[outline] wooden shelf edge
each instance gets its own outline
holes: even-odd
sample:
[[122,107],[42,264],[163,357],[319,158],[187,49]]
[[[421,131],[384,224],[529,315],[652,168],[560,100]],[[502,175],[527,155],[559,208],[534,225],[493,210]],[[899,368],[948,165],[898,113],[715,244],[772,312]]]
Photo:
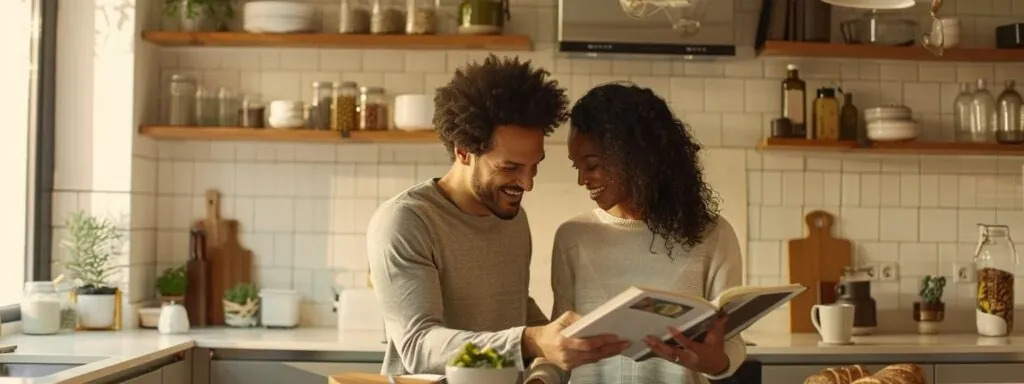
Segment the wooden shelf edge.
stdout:
[[881,46],[861,44],[829,43],[784,41],[767,41],[758,55],[769,57],[783,56],[800,57],[835,58],[890,60],[935,61],[945,61],[952,62],[961,61],[984,62],[1017,62],[1024,61],[1024,49],[970,48],[954,48],[944,50],[943,56],[936,56],[924,48],[918,45],[910,46]]
[[856,142],[848,141],[814,140],[785,138],[765,138],[756,147],[758,151],[777,151],[831,153],[839,154],[844,153],[859,154],[898,155],[952,155],[975,156],[1024,156],[1024,145],[989,143],[944,142],[928,141],[888,142],[873,142],[870,147],[860,147]]
[[208,46],[225,47],[332,48],[385,49],[438,49],[442,50],[461,49],[503,50],[508,51],[531,51],[533,47],[532,41],[528,35],[461,35],[455,34],[433,35],[372,35],[366,34],[354,35],[330,33],[272,34],[260,34],[244,32],[184,32],[151,30],[140,33],[143,40],[162,46]]
[[341,133],[336,131],[322,131],[303,129],[244,128],[240,127],[191,127],[169,126],[142,126],[139,130],[140,135],[159,140],[215,140],[289,142],[312,142],[335,143],[351,142],[362,143],[431,143],[438,142],[438,138],[435,132],[430,130],[418,131],[402,131],[398,130],[380,131],[353,131],[348,138],[342,138]]

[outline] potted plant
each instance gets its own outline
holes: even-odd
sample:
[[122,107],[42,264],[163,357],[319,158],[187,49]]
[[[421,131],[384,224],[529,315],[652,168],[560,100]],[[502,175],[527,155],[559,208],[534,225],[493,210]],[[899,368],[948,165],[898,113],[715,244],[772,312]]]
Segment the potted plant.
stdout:
[[446,367],[445,372],[446,381],[450,384],[474,384],[478,383],[501,384],[516,384],[519,380],[519,370],[515,367],[513,360],[501,355],[491,347],[482,348],[469,341],[452,359]]
[[165,269],[163,273],[157,278],[156,287],[162,304],[167,304],[171,302],[179,303],[183,303],[187,284],[187,279],[185,265],[182,265]]
[[235,13],[234,4],[235,0],[164,0],[164,13],[169,17],[177,17],[181,31],[195,32],[211,29],[219,31],[227,31],[229,22],[234,18]]
[[118,241],[123,237],[114,224],[106,219],[100,219],[80,211],[72,215],[67,222],[69,237],[62,242],[62,246],[69,252],[69,260],[62,263],[69,275],[79,284],[74,291],[75,310],[78,316],[78,327],[85,329],[119,329],[120,290],[116,287],[109,284],[109,280],[119,267],[113,264],[114,258],[120,254]]
[[259,307],[259,300],[258,293],[255,286],[250,283],[239,283],[225,291],[223,299],[223,303],[226,325],[234,327],[251,327],[257,325],[256,317]]
[[934,334],[938,332],[939,325],[943,321],[945,308],[942,298],[944,288],[946,281],[945,277],[927,275],[922,278],[920,292],[920,301],[914,303],[914,309],[913,318],[918,324],[918,331],[922,334]]

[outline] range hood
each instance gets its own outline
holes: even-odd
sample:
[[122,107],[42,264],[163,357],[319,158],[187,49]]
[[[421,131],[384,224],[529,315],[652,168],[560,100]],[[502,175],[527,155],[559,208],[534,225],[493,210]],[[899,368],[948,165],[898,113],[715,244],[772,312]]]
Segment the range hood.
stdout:
[[645,14],[635,17],[626,12],[622,4],[641,0],[559,0],[558,51],[573,56],[605,57],[612,58],[659,58],[699,60],[751,59],[756,56],[755,43],[765,32],[759,30],[766,15],[762,15],[763,0],[705,0],[703,14],[698,19],[701,28],[694,34],[681,33],[673,28],[673,19],[664,11],[649,4],[659,0],[649,1]]

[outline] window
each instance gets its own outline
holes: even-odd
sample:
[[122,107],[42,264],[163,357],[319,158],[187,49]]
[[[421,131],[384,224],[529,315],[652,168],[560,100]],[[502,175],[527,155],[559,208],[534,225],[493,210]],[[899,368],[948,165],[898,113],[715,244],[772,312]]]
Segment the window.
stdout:
[[20,318],[17,308],[25,281],[50,279],[50,199],[52,188],[53,130],[53,60],[55,53],[56,0],[2,0],[0,4],[0,51],[4,52],[4,59],[0,61],[0,84],[4,85],[0,95],[0,179],[4,185],[0,190],[0,266],[0,317],[5,323]]

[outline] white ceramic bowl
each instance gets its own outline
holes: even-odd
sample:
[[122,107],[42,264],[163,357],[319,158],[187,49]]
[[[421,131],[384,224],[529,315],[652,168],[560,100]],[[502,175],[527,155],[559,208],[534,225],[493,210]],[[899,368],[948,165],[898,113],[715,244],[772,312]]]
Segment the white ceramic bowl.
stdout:
[[880,120],[868,124],[866,128],[868,138],[873,141],[899,141],[915,139],[918,135],[917,126],[914,121],[894,120]]
[[272,115],[268,117],[267,121],[271,128],[280,129],[297,129],[302,127],[306,124],[304,120],[300,115],[299,117],[293,116],[280,116]]
[[138,309],[139,320],[140,322],[140,327],[145,328],[150,328],[154,329],[158,328],[159,320],[160,315],[162,308],[156,307],[147,307]]
[[245,19],[243,29],[251,33],[292,33],[311,32],[317,30],[312,19],[307,19],[291,17],[256,17]]
[[394,104],[394,118],[395,128],[401,130],[433,130],[434,103],[434,94],[404,94],[396,96]]
[[904,106],[892,105],[885,106],[864,109],[864,120],[869,124],[875,121],[884,120],[910,120],[912,115],[910,109]]
[[511,367],[499,369],[491,368],[468,368],[464,367],[446,366],[445,378],[448,384],[518,384],[520,373],[517,368]]
[[251,17],[265,16],[282,17],[293,17],[311,19],[315,17],[316,13],[316,8],[311,4],[295,2],[281,1],[251,1],[244,4],[244,17],[247,19]]

